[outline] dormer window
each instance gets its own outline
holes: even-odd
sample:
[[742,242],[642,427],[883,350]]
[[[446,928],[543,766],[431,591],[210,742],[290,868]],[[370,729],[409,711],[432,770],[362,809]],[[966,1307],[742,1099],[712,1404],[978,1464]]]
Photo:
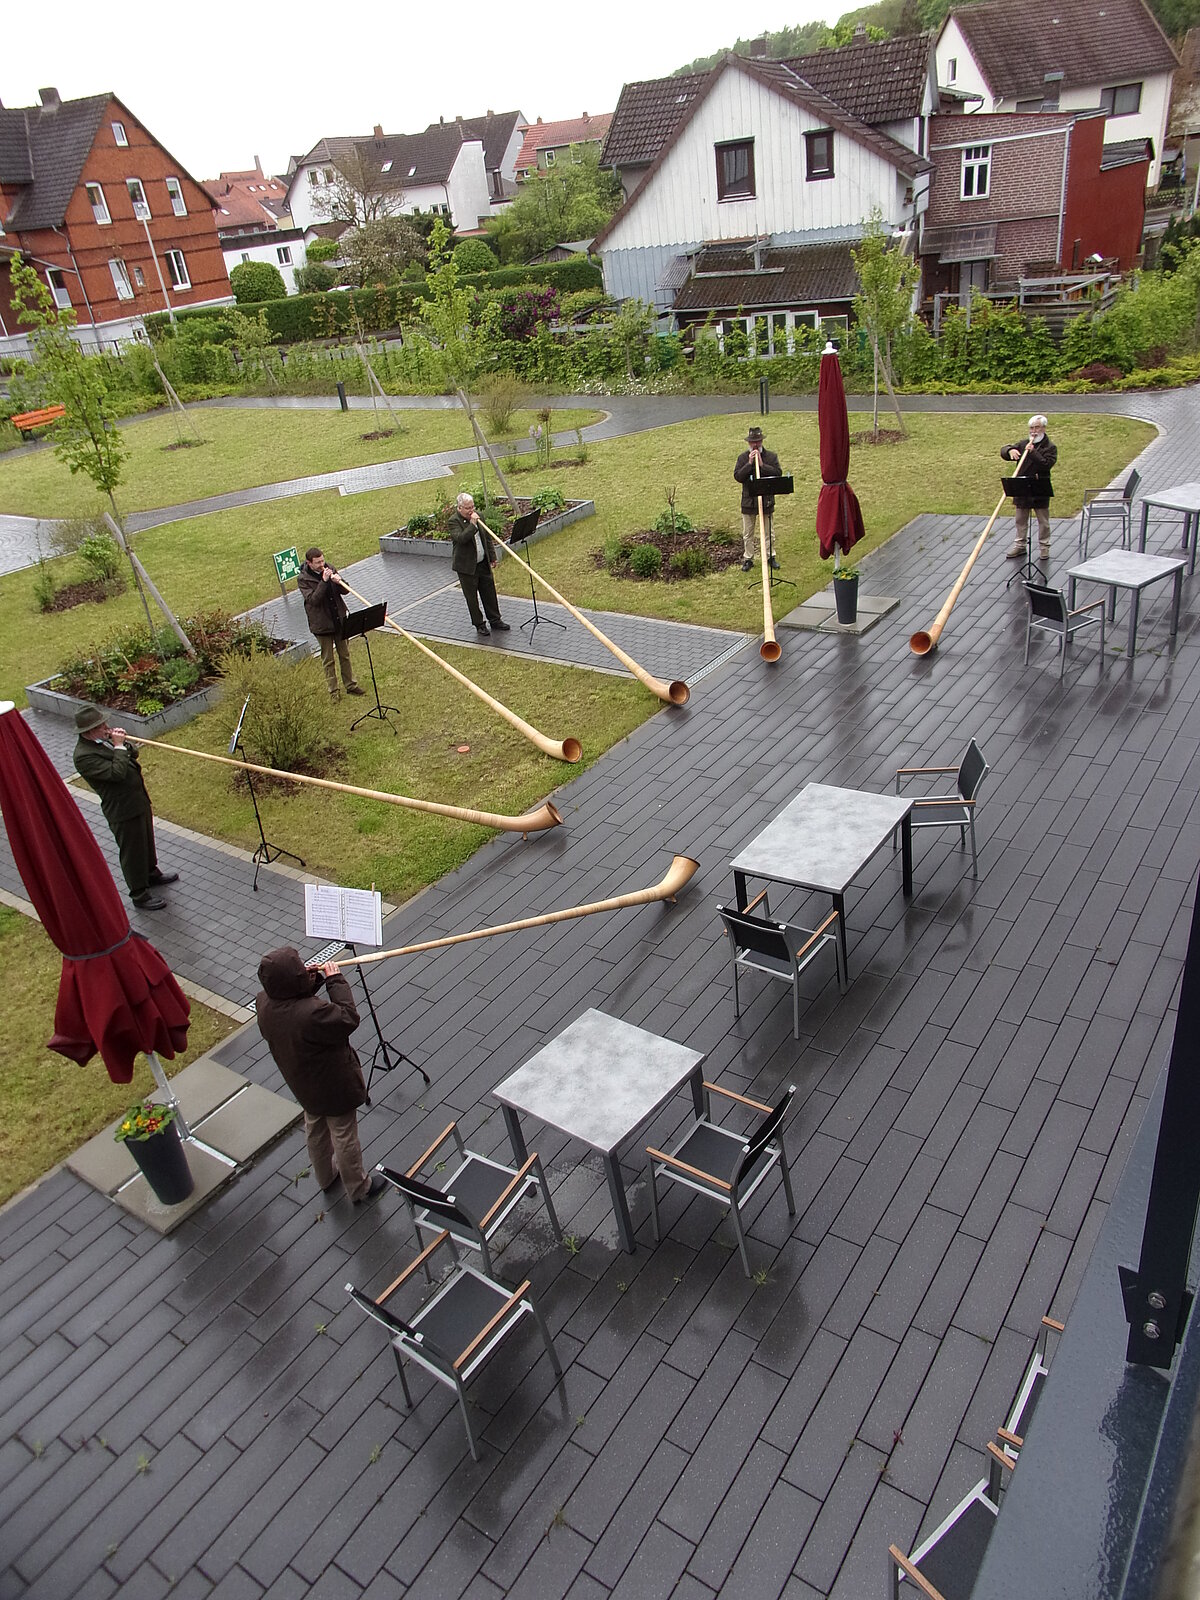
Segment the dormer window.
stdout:
[[415,165],[414,165],[409,168],[408,177],[411,178],[416,174],[417,169]]
[[724,201],[756,197],[753,138],[714,145],[715,152],[718,201]]

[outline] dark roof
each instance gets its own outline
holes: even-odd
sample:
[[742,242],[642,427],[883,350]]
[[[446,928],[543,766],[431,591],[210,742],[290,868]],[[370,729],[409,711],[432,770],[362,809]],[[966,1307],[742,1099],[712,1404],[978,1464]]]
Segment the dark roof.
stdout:
[[994,95],[1010,96],[1042,87],[1046,73],[1061,72],[1064,87],[1117,84],[1144,73],[1170,71],[1179,64],[1175,51],[1142,0],[1013,0],[988,0],[951,12]]
[[933,34],[929,32],[877,41],[860,41],[787,60],[786,65],[856,118],[871,124],[919,117],[930,76]]
[[296,159],[296,171],[301,167],[329,162],[336,165],[339,158],[347,155],[361,140],[361,136],[328,136],[322,138],[304,155]]
[[[387,136],[356,141],[354,147],[366,170],[376,175],[381,190],[443,182],[449,177],[463,144],[479,137],[467,130],[465,123],[433,124],[421,134]],[[389,160],[392,166],[385,174],[382,169]]]
[[707,249],[699,253],[691,276],[674,301],[673,311],[686,313],[763,308],[792,308],[834,301],[848,301],[859,293],[860,286],[848,243],[834,243],[805,246],[767,248],[761,252],[761,270],[754,270],[755,247]]
[[[505,152],[512,135],[518,124],[524,124],[526,120],[518,109],[498,114],[489,112],[483,117],[455,119],[456,125],[462,128],[467,139],[478,139],[482,142],[485,168],[489,171],[501,169]],[[424,132],[432,133],[451,124],[438,122],[429,124]]]
[[[74,100],[59,101],[50,106],[19,108],[3,113],[4,182],[21,187],[4,225],[14,232],[61,225],[106,109],[113,100],[111,93]],[[23,120],[27,147],[23,158],[18,120]]]
[[1153,160],[1153,140],[1147,137],[1112,142],[1103,146],[1100,165],[1102,171]]
[[623,86],[601,154],[601,165],[616,168],[647,165],[655,159],[709,79],[711,73],[701,72],[669,78],[628,83]]

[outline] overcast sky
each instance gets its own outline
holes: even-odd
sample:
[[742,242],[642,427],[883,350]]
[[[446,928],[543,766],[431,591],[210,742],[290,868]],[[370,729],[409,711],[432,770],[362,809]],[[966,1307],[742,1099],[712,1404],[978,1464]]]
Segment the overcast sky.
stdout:
[[61,0],[47,12],[28,2],[7,6],[0,66],[0,99],[7,108],[38,104],[38,88],[52,85],[67,99],[112,90],[198,180],[250,165],[258,153],[267,172],[284,172],[289,154],[303,154],[324,134],[369,134],[377,122],[389,133],[418,132],[437,117],[519,109],[530,119],[552,120],[613,110],[623,81],[659,76],[749,34],[841,14],[822,0],[759,0],[750,16],[719,0],[693,0],[685,6],[630,0],[507,6],[494,0],[410,0],[400,5],[286,3],[256,6],[216,0],[196,6],[100,7],[92,0]]

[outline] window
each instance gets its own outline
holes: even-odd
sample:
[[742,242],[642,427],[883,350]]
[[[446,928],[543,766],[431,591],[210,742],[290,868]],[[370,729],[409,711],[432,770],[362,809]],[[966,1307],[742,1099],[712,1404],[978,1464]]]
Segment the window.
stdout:
[[382,164],[381,169],[381,173],[386,174],[391,170],[393,162],[389,159]]
[[140,180],[136,178],[131,178],[126,180],[127,189],[132,206],[134,215],[137,220],[148,220],[151,214],[143,186]]
[[985,144],[965,147],[962,153],[961,199],[987,197],[989,190],[990,158],[990,145]]
[[315,169],[308,169],[308,179],[310,186],[316,186],[319,181],[319,172]]
[[58,268],[48,268],[46,274],[48,283],[53,295],[56,306],[60,309],[68,309],[72,304],[67,286],[65,273]]
[[117,295],[119,300],[130,300],[134,298],[134,291],[125,262],[121,259],[114,258],[109,260],[109,268]]
[[111,219],[102,189],[99,184],[90,183],[85,185],[86,194],[96,223],[103,226],[111,224]]
[[1043,101],[1040,95],[1031,99],[1018,100],[1015,108],[1018,113],[1040,113],[1043,108]]
[[145,288],[145,276],[141,267],[135,265],[133,269],[133,275],[135,284],[137,288]]
[[241,256],[242,263],[248,263],[251,258],[249,252],[242,251]]
[[555,164],[556,156],[554,149],[546,149],[544,152],[546,166],[550,167]]
[[957,58],[949,58],[948,63],[948,83],[952,84],[956,81],[957,71]]
[[323,169],[323,175],[324,181],[328,186],[334,182],[334,174],[332,169],[326,168],[328,169]]
[[720,201],[755,197],[754,141],[750,139],[715,145],[718,197]]
[[1135,114],[1140,110],[1140,104],[1142,85],[1138,82],[1107,88],[1101,91],[1100,107],[1110,118]]
[[111,129],[117,146],[124,147],[128,147],[128,140],[124,124],[118,121],[114,121],[111,125]]
[[168,195],[174,215],[182,217],[187,215],[186,206],[180,182],[176,177],[168,176],[165,181]]
[[834,178],[833,154],[833,130],[818,130],[805,133],[806,149],[806,181]]
[[191,286],[183,254],[178,250],[168,250],[164,257],[171,285],[176,290],[187,289]]
[[292,265],[292,260],[291,251],[289,246],[277,246],[277,257],[279,265]]

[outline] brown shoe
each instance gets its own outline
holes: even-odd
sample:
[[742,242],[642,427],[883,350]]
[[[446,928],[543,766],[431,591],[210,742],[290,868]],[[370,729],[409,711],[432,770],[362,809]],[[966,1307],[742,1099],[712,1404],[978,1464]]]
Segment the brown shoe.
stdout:
[[366,693],[356,682],[355,684],[347,685],[345,691],[347,695],[354,696],[362,696]]
[[1006,559],[1013,560],[1024,560],[1027,556],[1027,545],[1022,543],[1016,543],[1006,552]]
[[1047,542],[1039,545],[1039,552],[1040,560],[1044,562],[1048,561],[1051,555],[1050,546]]

